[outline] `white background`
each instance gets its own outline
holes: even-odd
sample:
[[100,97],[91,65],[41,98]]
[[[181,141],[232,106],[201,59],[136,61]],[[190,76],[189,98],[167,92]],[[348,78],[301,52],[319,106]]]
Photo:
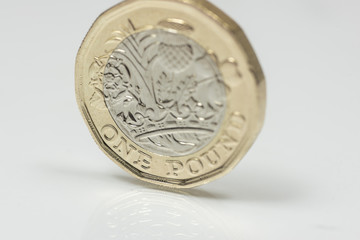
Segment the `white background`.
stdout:
[[360,127],[360,2],[356,0],[213,0],[213,2],[235,19],[245,31],[259,57],[267,78],[268,100],[266,123],[257,142],[239,165],[227,176],[203,187],[177,192],[162,190],[139,181],[128,175],[109,160],[92,140],[77,108],[74,91],[74,70],[75,56],[83,38],[94,20],[102,11],[115,4],[117,0],[96,1],[84,0],[64,1],[34,0],[0,1],[0,64],[1,74],[0,101],[0,147],[0,239],[72,240],[143,239],[234,239],[256,240],[273,239],[279,240],[336,239],[360,240]]

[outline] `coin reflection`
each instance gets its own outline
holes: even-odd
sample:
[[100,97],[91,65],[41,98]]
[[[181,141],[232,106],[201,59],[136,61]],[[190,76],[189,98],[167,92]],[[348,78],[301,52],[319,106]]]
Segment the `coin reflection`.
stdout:
[[170,240],[183,239],[229,239],[225,230],[224,222],[209,208],[200,203],[200,200],[194,197],[168,192],[162,192],[158,190],[146,189],[148,190],[137,190],[121,196],[108,202],[95,213],[90,222],[83,240],[130,239],[155,239],[159,240],[164,239]]

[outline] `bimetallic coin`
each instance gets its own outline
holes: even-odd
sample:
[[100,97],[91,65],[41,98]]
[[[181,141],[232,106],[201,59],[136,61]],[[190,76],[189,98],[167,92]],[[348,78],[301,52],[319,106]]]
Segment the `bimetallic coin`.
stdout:
[[117,5],[100,16],[89,31],[79,51],[76,66],[76,91],[79,107],[94,138],[104,152],[121,167],[142,180],[171,187],[191,187],[201,185],[224,175],[234,167],[252,145],[262,126],[265,112],[265,83],[262,71],[253,50],[238,25],[218,9],[206,1],[172,0],[128,0]]

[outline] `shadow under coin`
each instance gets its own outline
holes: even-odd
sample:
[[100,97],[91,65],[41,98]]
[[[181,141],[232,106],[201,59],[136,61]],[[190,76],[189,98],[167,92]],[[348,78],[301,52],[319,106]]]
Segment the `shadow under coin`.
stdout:
[[118,180],[126,182],[137,186],[155,190],[160,190],[164,192],[168,192],[170,193],[190,196],[199,198],[212,199],[218,200],[223,199],[227,199],[227,196],[223,194],[210,192],[201,188],[177,189],[164,186],[157,185],[152,183],[145,182],[131,176],[125,175],[114,175],[113,177]]
[[168,240],[187,239],[230,239],[226,227],[218,214],[214,210],[207,207],[203,203],[199,203],[195,196],[187,195],[182,195],[170,192],[166,192],[154,189],[139,189],[113,199],[107,202],[95,212],[91,219],[83,238],[83,240],[145,239],[149,240],[153,239],[160,240],[164,239]]

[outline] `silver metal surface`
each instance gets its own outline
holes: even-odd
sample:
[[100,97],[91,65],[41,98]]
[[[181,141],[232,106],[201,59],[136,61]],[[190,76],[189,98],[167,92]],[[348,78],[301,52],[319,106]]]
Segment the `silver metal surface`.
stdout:
[[134,34],[122,41],[112,54],[106,67],[104,75],[104,91],[106,104],[114,120],[123,133],[139,146],[154,153],[171,156],[182,156],[195,153],[209,143],[216,135],[221,125],[226,109],[226,92],[222,77],[216,64],[209,54],[197,43],[183,35],[158,29],[153,29]]

